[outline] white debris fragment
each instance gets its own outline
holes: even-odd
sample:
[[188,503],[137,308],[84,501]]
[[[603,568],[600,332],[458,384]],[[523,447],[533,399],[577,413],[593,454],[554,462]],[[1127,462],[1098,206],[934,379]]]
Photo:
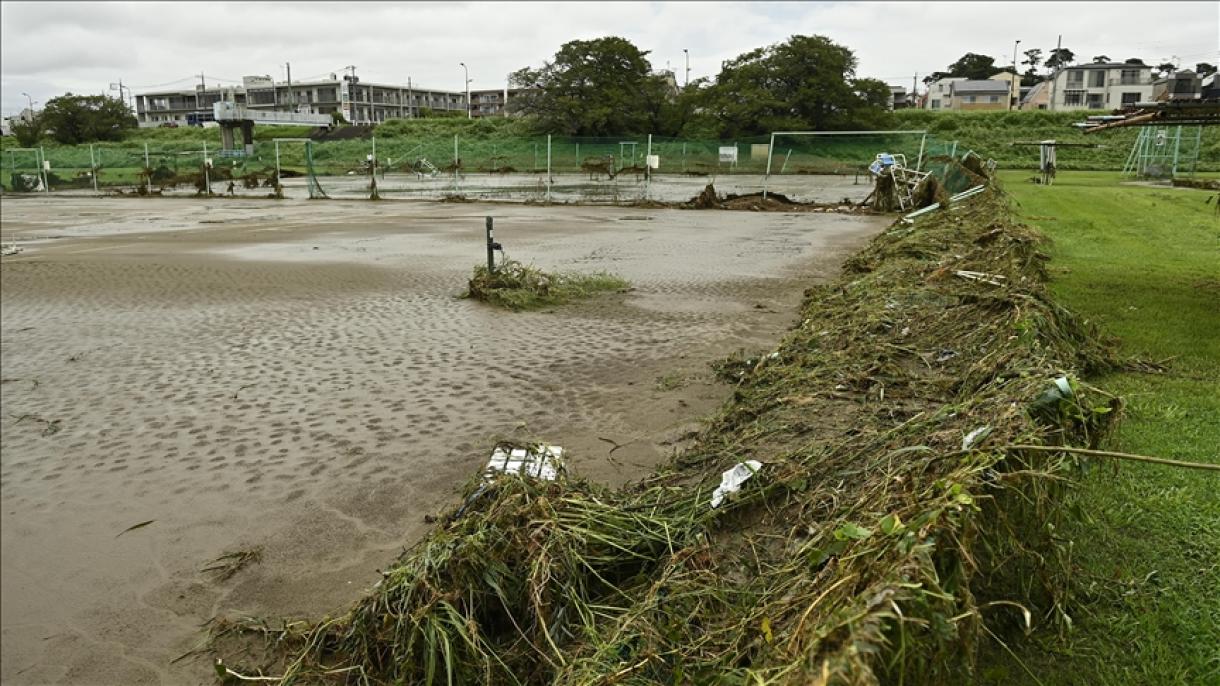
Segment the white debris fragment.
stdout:
[[761,462],[754,460],[749,460],[743,463],[737,463],[732,469],[725,471],[722,475],[720,486],[714,491],[711,501],[711,507],[716,508],[722,503],[727,495],[739,491],[742,484],[753,476],[762,466]]
[[15,255],[22,252],[23,248],[13,243],[6,245],[0,246],[0,255],[4,256]]
[[991,431],[991,426],[985,425],[971,431],[963,438],[962,445],[962,450],[968,450],[988,436]]
[[535,478],[550,481],[555,480],[561,467],[563,449],[558,446],[541,444],[531,449],[515,448],[508,451],[498,446],[492,453],[485,471],[485,478],[490,479],[501,473]]

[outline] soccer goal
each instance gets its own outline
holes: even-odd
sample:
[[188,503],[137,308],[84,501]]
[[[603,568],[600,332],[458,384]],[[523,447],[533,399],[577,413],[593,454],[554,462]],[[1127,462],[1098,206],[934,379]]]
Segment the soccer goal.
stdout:
[[[289,163],[301,167],[306,180],[309,199],[325,198],[329,197],[319,184],[315,171],[313,155],[313,141],[308,138],[274,138],[275,160],[275,184],[278,188],[282,188],[282,182],[285,177],[284,164]],[[297,150],[291,147],[294,143],[302,146],[298,155]],[[286,147],[285,151],[293,154],[282,154],[281,149],[282,144]],[[292,170],[288,173],[293,176],[300,175]]]
[[[862,131],[794,131],[772,132],[767,146],[763,195],[821,183],[830,186],[872,186],[867,167],[879,153],[901,154],[914,163],[914,169],[919,170],[923,166],[928,140],[927,130],[866,130]],[[813,177],[823,177],[817,182]]]

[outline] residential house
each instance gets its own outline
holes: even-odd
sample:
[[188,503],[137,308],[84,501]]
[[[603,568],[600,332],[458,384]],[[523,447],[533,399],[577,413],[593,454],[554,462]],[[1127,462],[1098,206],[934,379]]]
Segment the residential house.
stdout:
[[1201,87],[1201,97],[1204,102],[1209,102],[1213,103],[1220,102],[1220,72],[1210,74],[1202,80]]
[[1023,96],[1019,108],[1022,110],[1045,110],[1049,108],[1051,87],[1051,82],[1047,79],[1034,84]]
[[927,92],[923,104],[924,109],[939,110],[943,110],[952,109],[952,96],[951,87],[953,83],[967,80],[960,77],[947,77],[931,82],[928,86]]
[[890,86],[890,95],[887,101],[888,110],[903,109],[911,106],[905,87],[901,86]]
[[989,79],[1003,81],[1007,83],[1009,87],[1008,101],[1005,104],[1005,109],[1017,109],[1019,105],[1021,96],[1020,75],[1013,71],[1006,69],[990,76]]
[[475,90],[470,91],[471,103],[471,116],[475,118],[494,116],[508,116],[507,103],[515,98],[527,89],[515,88],[517,89]]
[[1005,110],[1009,108],[1009,98],[1013,88],[1009,82],[995,79],[986,80],[965,80],[957,81],[951,84],[952,110]]
[[1152,99],[1153,87],[1152,68],[1146,65],[1110,62],[1070,66],[1056,70],[1051,77],[1050,110],[1093,110],[1116,109],[1138,102],[1146,102]]
[[1153,82],[1152,101],[1188,101],[1201,99],[1203,79],[1191,70],[1180,70],[1172,73]]

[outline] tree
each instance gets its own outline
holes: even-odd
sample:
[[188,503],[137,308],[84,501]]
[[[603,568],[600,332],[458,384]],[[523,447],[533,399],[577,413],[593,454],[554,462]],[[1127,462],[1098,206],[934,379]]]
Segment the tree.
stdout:
[[1217,67],[1209,63],[1204,62],[1196,63],[1194,70],[1199,77],[1204,77],[1217,71]]
[[1163,62],[1155,67],[1155,71],[1157,71],[1162,78],[1173,74],[1176,70],[1176,65],[1171,62]]
[[58,143],[75,144],[97,141],[121,141],[126,130],[136,128],[137,122],[123,100],[103,95],[84,96],[68,93],[49,100],[40,115],[44,130],[50,131],[52,136]]
[[1107,63],[1111,61],[1108,55],[1098,55],[1093,57],[1093,63],[1098,64]]
[[703,115],[718,124],[722,136],[748,135],[787,129],[831,130],[864,125],[884,117],[885,104],[890,94],[889,87],[879,81],[855,78],[856,59],[851,50],[824,37],[795,35],[784,42],[752,50],[724,63],[715,83],[704,90],[699,104]]
[[1075,57],[1074,52],[1066,48],[1057,48],[1049,52],[1051,53],[1044,62],[1044,66],[1051,72],[1069,65],[1074,61]]
[[1124,64],[1136,66],[1146,66],[1143,60],[1139,58],[1129,58],[1124,61]]
[[976,53],[967,53],[948,67],[950,76],[976,80],[986,80],[997,71],[994,58]]
[[536,116],[541,129],[571,135],[602,136],[651,130],[659,124],[662,106],[666,98],[663,80],[652,74],[646,51],[641,51],[628,40],[618,37],[604,37],[599,39],[570,41],[562,46],[553,59],[538,69],[524,68],[509,75],[510,87],[527,89],[509,104],[510,110]]
[[30,118],[16,117],[10,120],[10,128],[20,147],[30,148],[35,146],[41,137],[44,130],[41,121],[40,115],[36,114],[31,114]]

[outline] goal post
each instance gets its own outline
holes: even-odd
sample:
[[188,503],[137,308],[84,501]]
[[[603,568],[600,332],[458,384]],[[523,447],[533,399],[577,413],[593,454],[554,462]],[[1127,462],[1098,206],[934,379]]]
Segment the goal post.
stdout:
[[328,197],[317,180],[313,159],[313,140],[308,138],[274,138],[275,164],[276,184],[282,187],[282,165],[281,144],[303,144],[303,163],[306,170],[307,189],[310,199],[324,198]]
[[858,173],[865,169],[878,153],[900,153],[915,161],[915,170],[922,167],[926,150],[928,134],[926,130],[861,130],[857,131],[784,131],[772,132],[769,138],[766,167],[763,184],[763,198],[767,196],[769,183],[773,175],[794,174],[843,174]]

